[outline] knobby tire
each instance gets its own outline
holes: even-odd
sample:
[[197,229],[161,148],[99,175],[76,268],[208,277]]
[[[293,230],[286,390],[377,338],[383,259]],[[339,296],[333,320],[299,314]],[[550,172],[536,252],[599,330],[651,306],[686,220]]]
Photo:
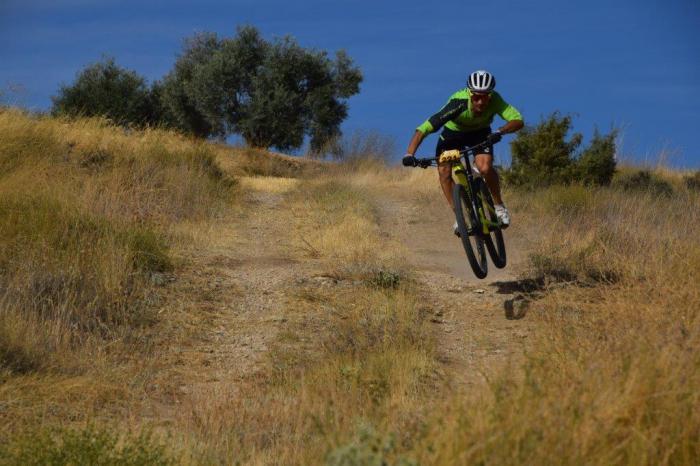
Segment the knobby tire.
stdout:
[[[490,231],[488,235],[484,235],[484,241],[489,254],[495,267],[500,268],[504,268],[507,262],[505,245],[502,232],[499,228]],[[498,219],[494,210],[494,203],[489,189],[482,177],[475,180],[478,188],[478,192],[480,192],[479,201],[483,203],[483,209],[484,213],[491,222],[498,223]]]
[[[455,183],[453,190],[453,199],[455,215],[461,240],[470,265],[476,276],[481,279],[485,278],[488,272],[484,237],[479,230],[481,227],[478,220],[478,215],[474,208],[475,206],[471,201],[465,189],[461,184]],[[470,229],[474,234],[469,234]]]

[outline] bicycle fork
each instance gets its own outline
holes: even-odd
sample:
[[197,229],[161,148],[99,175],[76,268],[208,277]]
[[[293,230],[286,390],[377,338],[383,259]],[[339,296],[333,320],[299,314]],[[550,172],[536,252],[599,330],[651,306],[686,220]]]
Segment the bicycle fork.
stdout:
[[474,220],[478,224],[473,226],[468,232],[471,236],[480,229],[485,230],[484,233],[488,234],[488,228],[484,221],[485,216],[482,210],[478,205],[476,201],[476,193],[473,192],[473,185],[474,177],[471,170],[467,171],[462,163],[455,163],[452,168],[452,174],[455,182],[463,186],[469,198],[471,211],[475,216]]
[[453,166],[452,170],[453,178],[464,187],[469,197],[472,211],[475,215],[474,219],[477,223],[469,233],[471,235],[480,230],[483,235],[488,235],[490,231],[497,228],[498,224],[491,221],[485,209],[492,210],[492,207],[484,200],[481,192],[474,192],[474,175],[471,170],[467,171],[462,163],[458,163]]

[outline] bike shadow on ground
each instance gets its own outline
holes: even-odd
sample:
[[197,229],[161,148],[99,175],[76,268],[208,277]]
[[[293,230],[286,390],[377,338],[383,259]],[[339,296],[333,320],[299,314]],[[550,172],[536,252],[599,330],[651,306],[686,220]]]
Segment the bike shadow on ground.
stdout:
[[494,282],[490,284],[496,288],[496,294],[515,295],[504,301],[503,305],[506,319],[511,320],[519,320],[524,318],[527,314],[530,303],[535,297],[537,293],[544,289],[545,285],[545,278],[539,278],[533,279],[524,279]]
[[530,278],[515,280],[497,281],[490,284],[496,288],[496,293],[501,294],[515,294],[519,293],[523,294],[530,295],[543,290],[545,287],[545,281],[544,277]]

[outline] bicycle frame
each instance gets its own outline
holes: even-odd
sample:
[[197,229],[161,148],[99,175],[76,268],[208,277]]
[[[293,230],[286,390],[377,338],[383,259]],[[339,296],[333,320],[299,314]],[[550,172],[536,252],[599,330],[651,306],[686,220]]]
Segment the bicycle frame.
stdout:
[[[479,213],[479,221],[483,234],[487,234],[500,226],[497,222],[493,222],[484,210],[484,206],[488,209],[490,213],[495,215],[495,211],[482,197],[482,192],[474,192],[474,171],[469,160],[469,154],[475,155],[478,150],[484,147],[484,143],[459,151],[460,159],[453,164],[452,169],[453,180],[464,187],[473,205],[474,210]],[[468,171],[465,167],[469,167]]]
[[[489,145],[486,141],[474,146],[458,151],[459,157],[448,160],[453,162],[452,169],[452,175],[454,182],[460,184],[465,188],[473,207],[474,211],[478,212],[481,229],[481,234],[488,234],[489,232],[499,228],[499,224],[490,220],[490,216],[484,210],[483,206],[486,206],[490,214],[495,215],[495,210],[488,203],[483,200],[481,192],[475,193],[473,188],[475,175],[469,160],[469,155],[475,156],[479,150],[483,149]],[[416,159],[423,167],[438,165],[437,159]],[[470,232],[471,235],[477,232]]]
[[451,201],[454,205],[454,211],[457,222],[457,228],[454,232],[460,237],[470,265],[476,276],[481,279],[485,278],[488,272],[485,248],[488,252],[494,265],[498,268],[503,268],[506,264],[506,255],[505,246],[501,231],[502,225],[498,222],[490,191],[483,178],[470,162],[470,154],[476,157],[489,143],[485,142],[462,150],[451,150],[443,152],[438,158],[416,158],[413,166],[425,168],[451,163],[451,173],[454,184]]

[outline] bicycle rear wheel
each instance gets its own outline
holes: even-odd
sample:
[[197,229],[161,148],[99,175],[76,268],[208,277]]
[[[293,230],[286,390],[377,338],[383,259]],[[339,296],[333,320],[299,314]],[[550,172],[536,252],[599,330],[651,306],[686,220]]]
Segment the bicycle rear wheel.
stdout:
[[474,210],[472,203],[465,189],[461,184],[455,183],[453,190],[453,198],[454,208],[459,234],[470,265],[476,276],[481,279],[485,278],[488,272],[484,239],[480,231],[480,225],[478,220],[478,216]]
[[[500,227],[495,229],[490,229],[489,234],[484,236],[484,242],[494,265],[498,268],[504,268],[506,265],[506,252],[503,235]],[[489,189],[485,182],[481,177],[476,180],[478,188],[478,201],[483,209],[484,214],[491,223],[498,224],[499,222],[495,212],[493,199]]]

